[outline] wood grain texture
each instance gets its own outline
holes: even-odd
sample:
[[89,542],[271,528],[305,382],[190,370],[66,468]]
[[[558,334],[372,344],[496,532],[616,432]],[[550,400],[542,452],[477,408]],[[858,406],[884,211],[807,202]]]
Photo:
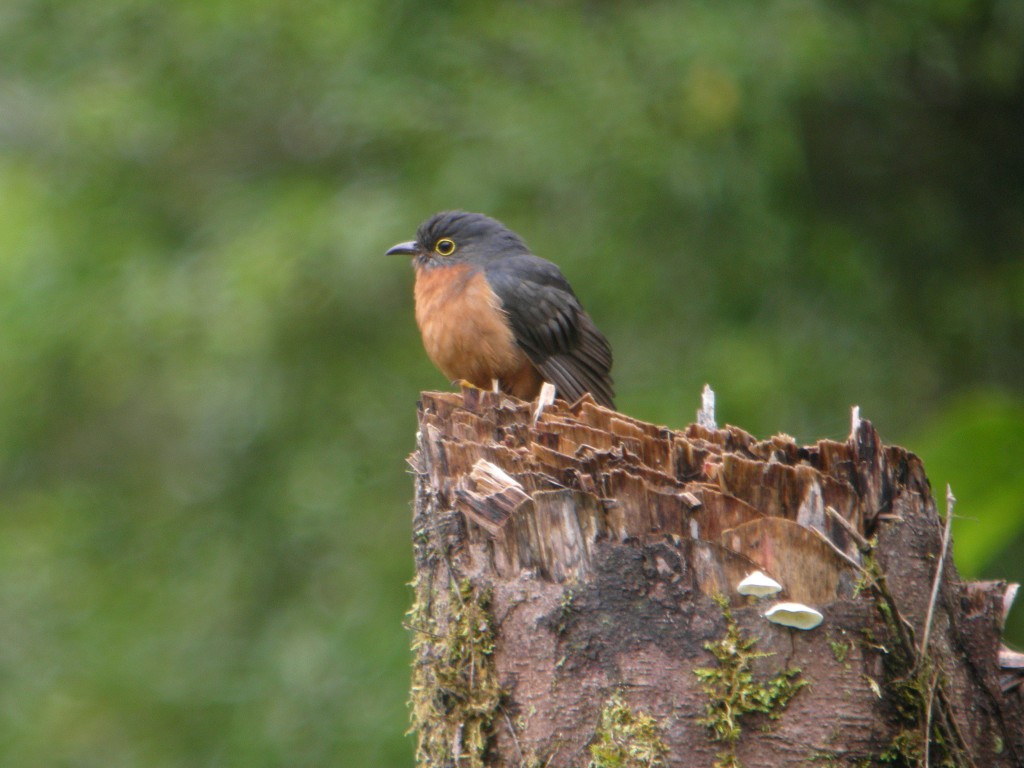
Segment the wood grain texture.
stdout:
[[[498,766],[587,766],[602,706],[616,693],[630,706],[655,718],[670,752],[669,765],[711,766],[724,749],[702,721],[709,701],[694,670],[716,666],[707,645],[725,636],[730,619],[765,653],[751,667],[755,682],[794,668],[807,683],[778,715],[745,714],[734,754],[744,767],[875,764],[917,725],[906,716],[899,634],[920,637],[941,539],[940,522],[922,465],[914,454],[883,444],[869,422],[861,421],[849,439],[802,446],[784,435],[761,441],[736,428],[669,430],[582,401],[571,408],[557,401],[531,426],[530,404],[469,388],[460,393],[425,393],[420,404],[418,448],[409,460],[417,478],[415,533],[417,615],[430,626],[418,635],[416,669],[425,670],[441,652],[453,605],[443,587],[460,582],[488,596],[495,644],[489,657],[501,686],[500,706],[490,714],[487,749],[473,759],[455,734],[448,739],[462,753],[458,764]],[[1008,587],[1003,581],[964,585],[948,559],[936,607],[927,661],[942,672],[941,698],[961,735],[970,766],[1018,766],[1024,757],[1024,721],[1016,669],[999,669],[1000,639]],[[784,584],[778,599],[803,601],[825,614],[824,624],[806,633],[771,624],[762,615],[775,600],[759,601],[736,594],[737,582],[758,568]],[[862,578],[867,566],[880,568],[906,626],[896,633]],[[870,564],[848,530],[877,540]],[[419,765],[444,765],[444,758],[421,751]],[[434,703],[458,714],[456,694]],[[414,723],[422,735],[441,725],[426,719]]]

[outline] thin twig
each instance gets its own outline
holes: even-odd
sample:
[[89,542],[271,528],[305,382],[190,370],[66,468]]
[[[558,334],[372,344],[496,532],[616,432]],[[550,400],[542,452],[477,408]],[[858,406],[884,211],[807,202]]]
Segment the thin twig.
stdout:
[[919,659],[926,656],[938,593],[944,569],[944,564],[949,546],[953,516],[953,511],[956,500],[948,483],[946,496],[947,506],[941,549],[936,571],[934,578],[919,651]]
[[[881,599],[887,604],[891,612],[901,645],[916,666],[916,655],[912,635],[913,628],[898,609],[895,600],[888,588],[885,573],[874,574],[841,549],[824,534],[815,528],[810,528],[811,532],[824,542],[840,557],[860,574],[876,592]],[[869,553],[872,548],[868,543],[868,549],[864,550],[865,554]]]
[[[923,659],[913,641],[913,628],[899,610],[895,600],[888,588],[885,573],[874,574],[855,561],[818,530],[810,529],[838,555],[864,577],[875,590],[881,600],[889,606],[898,641],[909,661],[911,668],[917,668]],[[933,704],[933,699],[937,698],[939,713],[939,727],[947,737],[948,747],[956,756],[958,765],[975,766],[970,756],[966,753],[964,737],[954,716],[952,706],[939,683],[938,671],[929,684],[929,698],[926,711],[926,753],[929,748],[930,740],[927,736],[930,732]]]
[[524,763],[524,754],[512,722],[506,709],[503,705],[498,705],[501,711],[519,756],[520,763]]
[[[832,551],[867,579],[875,583],[874,577],[859,563],[852,557],[839,547],[826,535],[816,528],[812,527],[809,530],[832,549]],[[826,511],[830,511],[831,507],[826,507]]]
[[[938,712],[945,737],[949,740],[957,765],[964,765],[976,768],[976,764],[967,750],[967,742],[954,715],[954,708],[945,691],[941,685],[936,685],[935,695],[939,705]],[[937,669],[936,674],[940,674]]]
[[825,506],[825,514],[838,523],[844,530],[854,541],[861,552],[864,553],[871,551],[872,547],[871,543],[847,520],[836,510],[830,506]]
[[924,751],[923,760],[923,768],[929,768],[930,759],[932,712],[934,698],[938,682],[938,675],[936,672],[929,682],[928,691],[928,696],[926,704],[923,734]]
[[444,636],[430,631],[410,623],[403,621],[401,624],[402,628],[406,630],[422,634],[427,636],[434,640],[440,641],[445,639]]

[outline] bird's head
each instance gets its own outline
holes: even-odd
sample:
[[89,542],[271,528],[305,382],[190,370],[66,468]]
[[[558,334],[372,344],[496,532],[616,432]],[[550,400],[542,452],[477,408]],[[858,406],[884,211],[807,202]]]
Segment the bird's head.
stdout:
[[415,240],[398,244],[387,250],[386,255],[400,254],[412,256],[416,267],[426,268],[467,262],[481,266],[505,256],[530,253],[521,238],[498,221],[482,214],[459,211],[445,211],[434,215],[419,226]]

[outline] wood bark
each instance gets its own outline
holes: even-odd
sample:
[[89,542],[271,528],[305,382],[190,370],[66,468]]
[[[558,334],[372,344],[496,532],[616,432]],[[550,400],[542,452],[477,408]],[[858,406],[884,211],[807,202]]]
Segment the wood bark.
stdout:
[[[740,429],[692,425],[679,431],[644,423],[584,400],[571,406],[558,402],[536,415],[529,404],[498,394],[468,388],[459,393],[423,393],[416,451],[410,459],[416,478],[414,526],[415,602],[409,616],[414,655],[411,704],[419,766],[707,766],[1024,765],[1024,714],[1014,671],[1000,668],[1002,625],[1016,586],[1000,582],[964,584],[943,548],[943,525],[919,458],[901,448],[883,445],[869,421],[856,420],[849,439],[801,446],[785,435],[759,441]],[[783,601],[805,604],[823,614],[822,624],[808,631],[781,626],[764,618],[770,606]],[[784,591],[761,600],[736,593],[738,583],[756,569],[776,579]],[[1015,655],[1002,648],[1004,666],[1014,666]]]

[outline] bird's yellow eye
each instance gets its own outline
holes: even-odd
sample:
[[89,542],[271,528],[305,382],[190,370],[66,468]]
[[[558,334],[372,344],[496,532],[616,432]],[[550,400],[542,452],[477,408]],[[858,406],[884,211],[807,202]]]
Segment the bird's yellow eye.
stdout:
[[450,256],[456,249],[456,245],[454,241],[448,238],[441,238],[436,243],[434,247],[435,252],[442,256]]

